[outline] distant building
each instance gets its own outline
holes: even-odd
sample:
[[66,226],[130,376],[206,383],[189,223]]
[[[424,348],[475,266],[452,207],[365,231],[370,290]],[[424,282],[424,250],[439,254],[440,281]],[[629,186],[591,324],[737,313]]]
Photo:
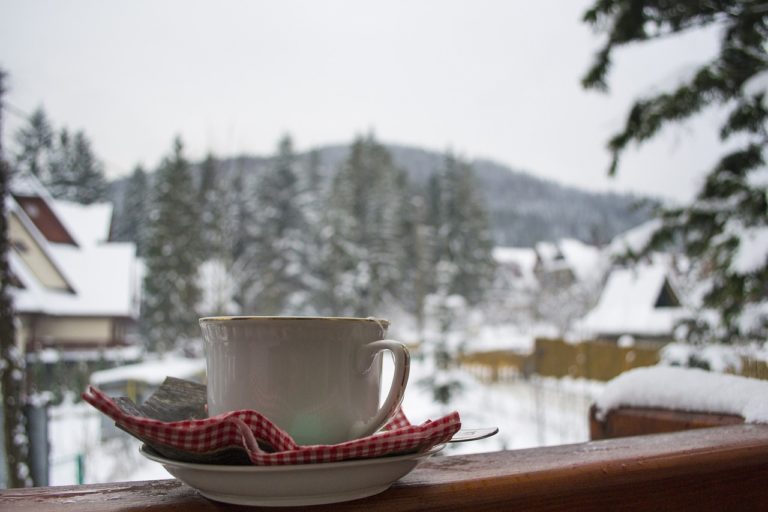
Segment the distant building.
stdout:
[[503,277],[504,284],[509,288],[530,288],[535,287],[536,281],[533,270],[536,262],[536,253],[533,248],[503,247],[495,247],[493,250],[493,256],[497,266],[497,273]]
[[130,347],[136,341],[132,335],[138,315],[140,271],[134,244],[109,241],[112,204],[81,205],[53,199],[35,177],[30,175],[17,175],[12,180],[7,204],[10,242],[9,261],[14,307],[20,322],[19,343],[27,354],[39,354],[50,348],[62,353],[73,351],[100,351]]
[[597,248],[574,239],[562,239],[556,242],[540,242],[536,244],[534,249],[535,253],[534,273],[539,282],[544,286],[566,287],[576,282],[588,282],[597,279],[602,275],[603,269],[601,251]]
[[672,269],[672,258],[666,255],[657,255],[650,260],[625,268],[621,267],[611,270],[597,304],[577,325],[577,329],[582,336],[598,339],[615,341],[626,335],[639,340],[672,341],[675,326],[681,321],[689,317],[690,313],[681,303],[679,294],[674,285]]

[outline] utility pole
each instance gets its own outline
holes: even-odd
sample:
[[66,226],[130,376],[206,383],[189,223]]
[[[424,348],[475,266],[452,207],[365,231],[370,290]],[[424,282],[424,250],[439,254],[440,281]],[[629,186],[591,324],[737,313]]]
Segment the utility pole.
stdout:
[[3,432],[6,461],[7,488],[31,486],[28,461],[28,440],[24,410],[24,394],[25,362],[23,353],[16,344],[16,332],[12,299],[9,292],[10,276],[8,257],[10,246],[6,200],[9,194],[10,168],[4,157],[2,142],[3,98],[5,91],[5,72],[0,68],[0,390],[2,398],[3,416]]

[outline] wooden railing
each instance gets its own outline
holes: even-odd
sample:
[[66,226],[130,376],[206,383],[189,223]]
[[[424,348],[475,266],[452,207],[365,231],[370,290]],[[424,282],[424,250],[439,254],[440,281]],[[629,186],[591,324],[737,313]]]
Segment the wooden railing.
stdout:
[[599,417],[596,407],[590,408],[590,438],[593,440],[632,436],[674,432],[695,429],[740,424],[744,423],[744,418],[738,415],[662,409],[656,408],[621,407],[610,411],[603,417]]
[[[434,457],[380,495],[361,500],[312,508],[319,511],[392,511],[453,510],[482,511],[513,510],[517,511],[656,510],[768,510],[768,425],[733,425],[671,433],[601,440],[580,444],[462,456]],[[246,509],[209,501],[177,480],[6,490],[0,492],[0,510],[10,512],[68,512],[187,511],[191,512]]]

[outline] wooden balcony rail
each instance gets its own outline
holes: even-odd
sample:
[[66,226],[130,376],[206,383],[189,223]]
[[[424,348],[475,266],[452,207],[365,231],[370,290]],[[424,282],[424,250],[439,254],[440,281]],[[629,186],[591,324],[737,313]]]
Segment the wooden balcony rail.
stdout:
[[[768,425],[746,425],[726,426],[662,434],[601,440],[580,444],[462,456],[434,457],[381,494],[361,500],[311,508],[318,511],[388,511],[457,510],[480,511],[515,510],[537,511],[672,510],[768,510]],[[177,480],[6,490],[0,491],[0,510],[8,512],[34,511],[79,512],[176,511],[193,512],[248,509],[209,501]]]
[[703,412],[695,412],[654,408],[622,407],[610,411],[603,417],[598,417],[597,408],[593,405],[590,410],[590,439],[595,440],[631,436],[673,432],[702,428],[740,424],[744,423],[744,418],[738,415]]

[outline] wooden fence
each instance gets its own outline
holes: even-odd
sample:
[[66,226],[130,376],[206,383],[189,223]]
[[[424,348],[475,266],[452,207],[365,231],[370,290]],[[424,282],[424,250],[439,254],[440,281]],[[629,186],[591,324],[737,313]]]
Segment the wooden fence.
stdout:
[[[534,375],[560,378],[564,377],[581,378],[600,381],[607,381],[630,369],[658,364],[660,357],[659,352],[663,345],[659,343],[640,341],[629,347],[623,347],[608,341],[585,341],[577,343],[570,343],[560,339],[550,339],[540,338],[535,340],[534,349],[530,354],[523,354],[513,351],[498,350],[463,354],[458,358],[459,365],[485,381],[496,382]],[[768,379],[768,363],[743,357],[740,374],[750,378]]]
[[609,342],[591,341],[571,343],[558,339],[536,339],[533,353],[525,354],[501,350],[464,354],[459,357],[459,364],[463,367],[484,380],[493,382],[521,377],[527,377],[533,374],[549,377],[569,377],[603,381],[607,381],[632,368],[654,365],[659,361],[659,345],[650,343],[646,344],[637,344],[631,347],[621,347]]

